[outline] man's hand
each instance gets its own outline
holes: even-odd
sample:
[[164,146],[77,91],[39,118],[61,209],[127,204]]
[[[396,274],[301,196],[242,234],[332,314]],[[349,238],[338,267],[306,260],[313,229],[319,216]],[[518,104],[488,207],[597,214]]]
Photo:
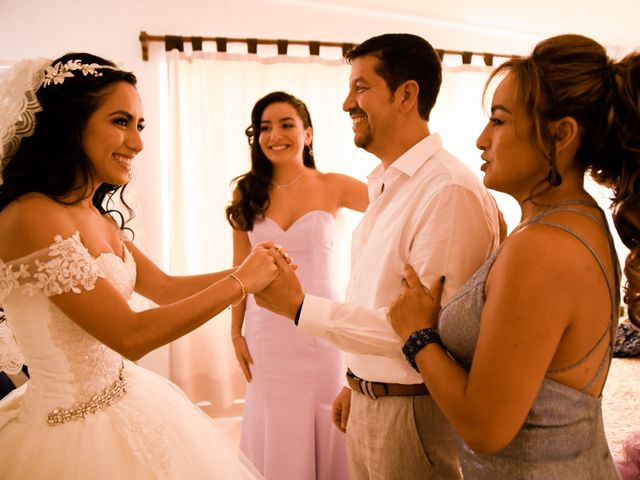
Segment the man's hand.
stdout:
[[344,387],[335,399],[332,405],[332,420],[335,426],[345,434],[350,411],[351,395],[351,389],[347,387]]
[[298,310],[304,299],[304,293],[299,280],[292,266],[285,261],[280,255],[274,257],[279,271],[278,276],[264,289],[254,294],[255,301],[259,306],[270,310],[275,313],[282,315],[293,320]]

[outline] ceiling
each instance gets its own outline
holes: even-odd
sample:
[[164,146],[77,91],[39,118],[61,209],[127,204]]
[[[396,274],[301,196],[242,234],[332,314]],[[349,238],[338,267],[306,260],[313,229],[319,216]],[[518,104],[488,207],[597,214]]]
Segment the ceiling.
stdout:
[[356,13],[408,20],[442,26],[447,26],[454,29],[498,32],[508,36],[525,36],[537,40],[547,36],[563,33],[578,33],[592,37],[607,46],[611,54],[624,53],[640,47],[640,0],[539,0],[535,1],[501,0],[446,0],[442,1],[420,0],[289,0],[289,2],[326,9],[342,10]]

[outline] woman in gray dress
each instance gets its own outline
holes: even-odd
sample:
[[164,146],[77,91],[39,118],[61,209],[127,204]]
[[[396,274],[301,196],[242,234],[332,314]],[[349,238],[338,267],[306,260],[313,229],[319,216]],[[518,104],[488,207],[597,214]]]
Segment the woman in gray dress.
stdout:
[[425,289],[411,267],[407,266],[403,292],[390,308],[389,319],[405,344],[403,350],[408,360],[422,375],[431,395],[459,433],[464,479],[617,479],[604,433],[600,399],[609,368],[619,309],[620,269],[605,216],[583,186],[585,171],[612,189],[614,212],[622,212],[626,201],[638,195],[640,150],[640,55],[633,53],[618,63],[611,62],[601,44],[583,36],[563,35],[540,42],[529,57],[510,60],[496,69],[490,78],[491,85],[498,83],[491,106],[491,119],[476,142],[482,153],[485,186],[513,195],[522,209],[522,221],[488,261],[439,312],[443,277]]

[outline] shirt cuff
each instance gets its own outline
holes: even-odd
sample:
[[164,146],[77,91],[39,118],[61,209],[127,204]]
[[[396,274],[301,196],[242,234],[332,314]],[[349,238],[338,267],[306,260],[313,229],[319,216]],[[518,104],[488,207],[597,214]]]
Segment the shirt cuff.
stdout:
[[294,323],[297,327],[298,325],[304,301],[299,305],[299,306],[295,315],[294,319]]
[[305,294],[304,300],[302,306],[302,310],[299,317],[298,328],[301,332],[324,338],[326,335],[331,314],[332,308],[334,302],[326,298]]

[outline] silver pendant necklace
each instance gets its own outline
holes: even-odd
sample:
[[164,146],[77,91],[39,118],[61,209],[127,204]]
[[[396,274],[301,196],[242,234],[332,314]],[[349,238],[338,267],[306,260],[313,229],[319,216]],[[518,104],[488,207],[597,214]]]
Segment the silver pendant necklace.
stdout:
[[293,180],[285,184],[280,184],[272,180],[271,183],[274,186],[279,189],[287,187],[293,184],[302,177],[306,170],[304,167],[300,174],[296,176]]

